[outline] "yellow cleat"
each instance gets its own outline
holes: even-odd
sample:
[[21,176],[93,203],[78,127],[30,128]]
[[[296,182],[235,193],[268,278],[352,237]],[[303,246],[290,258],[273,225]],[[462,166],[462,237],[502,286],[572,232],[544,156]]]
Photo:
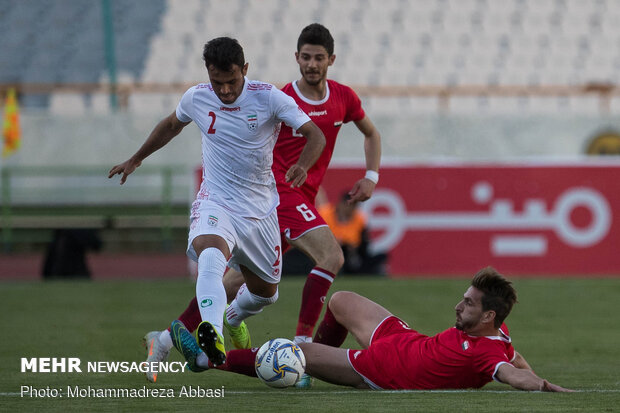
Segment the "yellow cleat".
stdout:
[[249,330],[246,323],[243,320],[238,327],[234,327],[229,324],[225,315],[224,317],[224,326],[228,332],[231,340],[231,342],[236,349],[247,349],[251,348],[251,340]]
[[225,363],[226,357],[226,352],[223,338],[215,329],[212,324],[206,321],[201,322],[196,331],[196,336],[199,346],[206,354],[211,363],[215,366],[217,366]]

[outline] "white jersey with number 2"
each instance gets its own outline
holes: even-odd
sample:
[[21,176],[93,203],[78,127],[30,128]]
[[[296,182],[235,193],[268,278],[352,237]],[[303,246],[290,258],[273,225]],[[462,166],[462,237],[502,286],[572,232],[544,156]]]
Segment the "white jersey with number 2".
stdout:
[[196,199],[212,201],[240,216],[260,219],[269,215],[277,206],[279,202],[275,181],[272,171],[273,149],[279,133],[281,121],[296,130],[311,119],[300,109],[293,99],[271,84],[245,79],[244,90],[233,104],[223,104],[214,92],[210,84],[199,84],[187,90],[176,108],[176,117],[183,122],[195,121],[201,131],[202,145],[203,179]]

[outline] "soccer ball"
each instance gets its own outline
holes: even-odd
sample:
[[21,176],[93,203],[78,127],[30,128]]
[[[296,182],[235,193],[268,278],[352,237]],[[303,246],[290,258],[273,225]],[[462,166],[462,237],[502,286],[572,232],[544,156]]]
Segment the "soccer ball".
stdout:
[[264,343],[257,352],[255,360],[255,370],[259,379],[271,387],[282,388],[294,385],[304,373],[306,364],[305,357],[301,349],[293,342],[285,338],[277,338]]

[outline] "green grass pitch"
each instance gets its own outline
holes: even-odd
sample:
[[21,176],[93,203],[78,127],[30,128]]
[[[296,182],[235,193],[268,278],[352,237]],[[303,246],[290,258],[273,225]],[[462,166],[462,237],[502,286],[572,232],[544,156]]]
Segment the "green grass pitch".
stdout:
[[[0,411],[209,411],[214,412],[301,411],[366,412],[391,411],[464,411],[485,412],[510,411],[603,412],[620,411],[620,279],[515,279],[514,283],[519,294],[519,302],[507,320],[516,349],[523,354],[539,375],[563,386],[580,390],[572,395],[514,391],[507,386],[492,382],[480,390],[445,392],[382,392],[360,391],[319,382],[309,391],[270,389],[256,379],[224,372],[161,374],[156,385],[149,384],[140,373],[20,373],[20,357],[80,357],[83,366],[89,361],[141,361],[145,357],[140,338],[149,330],[164,328],[183,309],[195,291],[191,281],[100,281],[94,282],[0,283],[3,322],[0,349]],[[467,279],[420,279],[398,280],[339,276],[332,290],[352,290],[376,300],[423,333],[434,334],[454,324],[454,307],[469,284]],[[254,346],[274,337],[291,337],[295,327],[303,279],[294,277],[282,280],[279,302],[249,320]],[[75,387],[86,388],[173,388],[174,398],[116,398],[20,397],[20,389],[24,384],[39,389]],[[224,397],[178,397],[182,386],[205,389],[224,389]],[[170,360],[181,361],[180,355],[173,349]],[[344,346],[355,347],[350,336]]]

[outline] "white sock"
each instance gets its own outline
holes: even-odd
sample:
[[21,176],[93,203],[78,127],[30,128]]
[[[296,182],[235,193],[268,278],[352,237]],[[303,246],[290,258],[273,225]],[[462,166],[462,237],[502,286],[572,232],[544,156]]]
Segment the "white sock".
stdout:
[[208,362],[210,361],[204,352],[200,352],[197,357],[196,360],[196,364],[200,367],[205,368],[209,368]]
[[169,350],[173,347],[173,343],[171,338],[170,331],[166,330],[162,331],[159,337],[159,340],[162,345],[168,350]]
[[222,280],[224,272],[226,268],[227,261],[223,253],[216,248],[207,248],[200,254],[198,262],[198,275],[196,285],[196,297],[202,320],[210,322],[219,334],[223,335],[223,315],[226,308],[226,292]]
[[295,336],[293,341],[295,344],[306,343],[311,343],[312,341],[312,337],[306,336]]
[[262,311],[264,307],[275,302],[278,298],[278,291],[271,297],[262,297],[251,293],[244,283],[240,288],[235,298],[226,310],[226,316],[229,324],[234,327],[238,327],[243,320]]

